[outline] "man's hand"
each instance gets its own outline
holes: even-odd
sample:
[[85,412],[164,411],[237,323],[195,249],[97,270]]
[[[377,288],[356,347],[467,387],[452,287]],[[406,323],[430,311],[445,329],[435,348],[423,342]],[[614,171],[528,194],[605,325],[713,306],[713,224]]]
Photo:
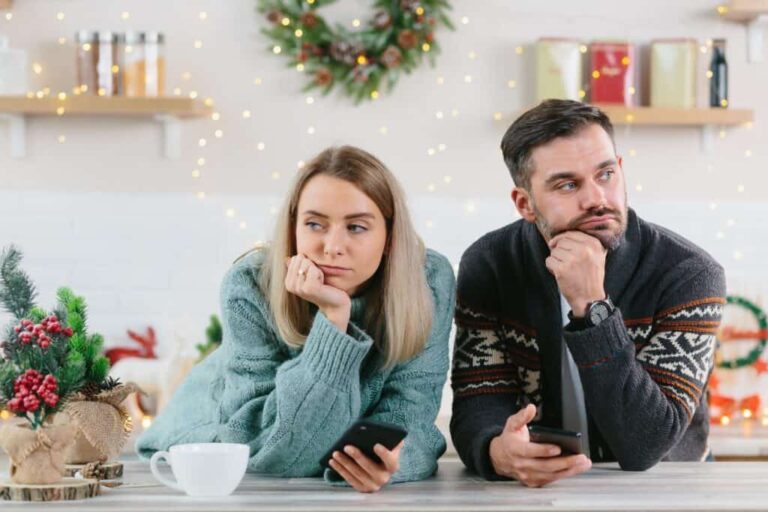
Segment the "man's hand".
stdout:
[[334,452],[329,464],[345,481],[358,491],[367,493],[379,491],[399,469],[399,455],[405,441],[404,440],[391,450],[387,450],[382,444],[376,444],[373,449],[382,462],[378,463],[369,458],[358,449],[350,445],[344,447],[344,452]]
[[527,424],[535,417],[536,407],[530,403],[526,408],[509,417],[502,433],[491,441],[489,450],[492,464],[497,474],[515,479],[529,487],[541,487],[557,480],[578,474],[591,468],[591,461],[584,455],[561,456],[560,447],[550,444],[539,444],[530,442]]
[[308,258],[303,255],[297,255],[286,260],[287,269],[285,283],[287,291],[315,304],[324,315],[343,332],[346,332],[351,312],[351,297],[344,291],[326,284],[323,272]]
[[584,317],[586,313],[586,307],[591,302],[605,299],[606,295],[604,290],[605,264],[607,251],[598,239],[580,231],[567,231],[554,237],[549,241],[550,255],[546,260],[546,266],[556,279],[561,292],[571,307],[573,315],[578,318]]

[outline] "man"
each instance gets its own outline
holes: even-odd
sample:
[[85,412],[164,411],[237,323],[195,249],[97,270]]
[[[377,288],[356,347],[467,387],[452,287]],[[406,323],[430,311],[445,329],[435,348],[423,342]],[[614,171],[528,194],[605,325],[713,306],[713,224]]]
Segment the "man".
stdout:
[[[574,101],[548,100],[522,115],[507,131],[500,146],[515,185],[511,197],[522,219],[483,236],[464,253],[459,268],[456,317],[457,331],[452,376],[454,399],[451,435],[465,466],[488,479],[514,478],[527,486],[540,486],[590,469],[592,462],[617,461],[624,470],[644,470],[663,460],[680,461],[703,460],[709,456],[706,388],[714,364],[715,334],[721,318],[725,289],[723,269],[708,254],[677,234],[643,220],[628,208],[622,158],[616,155],[612,126],[607,116],[596,107]],[[531,422],[562,429],[568,412],[578,405],[578,394],[583,394],[581,410],[587,455],[566,455],[556,445],[531,443],[527,426]]]

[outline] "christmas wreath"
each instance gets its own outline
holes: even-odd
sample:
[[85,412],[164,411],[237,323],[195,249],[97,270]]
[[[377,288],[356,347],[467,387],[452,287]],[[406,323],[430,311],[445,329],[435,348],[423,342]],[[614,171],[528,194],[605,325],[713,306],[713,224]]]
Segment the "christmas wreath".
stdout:
[[357,103],[365,99],[378,99],[382,87],[391,90],[403,72],[410,73],[426,58],[433,65],[440,48],[434,36],[435,29],[441,25],[453,30],[453,26],[446,12],[451,8],[447,0],[374,0],[375,13],[368,23],[356,22],[352,24],[362,28],[353,31],[338,25],[333,27],[317,12],[319,8],[331,4],[336,0],[259,0],[259,11],[265,15],[271,26],[262,30],[271,41],[271,52],[288,56],[289,65],[309,75],[304,91],[319,89],[326,95],[336,86]]

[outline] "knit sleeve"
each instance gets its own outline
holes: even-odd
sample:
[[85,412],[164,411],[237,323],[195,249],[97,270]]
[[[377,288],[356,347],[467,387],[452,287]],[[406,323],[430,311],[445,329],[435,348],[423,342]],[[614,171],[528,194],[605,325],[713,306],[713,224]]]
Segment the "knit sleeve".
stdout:
[[584,388],[587,407],[621,467],[628,470],[645,470],[658,462],[675,446],[685,433],[701,400],[705,399],[706,385],[713,368],[717,329],[721,320],[725,291],[725,281],[722,267],[712,262],[705,266],[692,269],[687,265],[680,265],[673,285],[663,292],[654,317],[650,340],[637,354],[619,310],[597,327],[576,331],[565,330],[564,337],[578,366]]
[[351,324],[347,333],[342,332],[321,313],[317,313],[301,353],[291,359],[283,343],[268,326],[269,320],[263,299],[259,300],[249,279],[243,279],[242,274],[234,274],[222,290],[222,306],[224,337],[222,348],[222,367],[223,389],[220,397],[218,441],[244,443],[251,447],[249,470],[283,476],[313,476],[321,473],[319,462],[324,450],[340,436],[352,420],[361,415],[360,392],[360,366],[372,345],[371,338]]
[[[473,247],[466,252],[461,261],[457,282],[456,333],[452,367],[453,411],[450,426],[452,439],[459,455],[467,468],[487,479],[502,479],[494,470],[490,459],[489,446],[492,439],[501,433],[508,417],[518,411],[526,402],[526,393],[537,394],[540,371],[536,334],[525,327],[503,320],[498,313],[497,279],[486,259],[489,252],[483,248]],[[506,283],[513,288],[516,283]]]
[[391,483],[419,480],[430,476],[437,470],[437,460],[446,450],[445,440],[434,423],[440,408],[443,387],[446,380],[449,363],[449,338],[455,301],[455,278],[450,264],[446,258],[434,252],[428,251],[427,276],[432,295],[433,309],[432,328],[424,349],[414,357],[395,366],[383,385],[381,397],[367,418],[399,425],[408,431],[399,461],[400,469],[392,478]]

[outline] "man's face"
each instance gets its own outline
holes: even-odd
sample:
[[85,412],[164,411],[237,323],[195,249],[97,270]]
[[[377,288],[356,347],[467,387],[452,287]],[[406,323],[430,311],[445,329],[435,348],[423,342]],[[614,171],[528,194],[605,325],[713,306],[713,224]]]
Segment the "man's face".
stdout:
[[529,191],[516,186],[511,194],[519,213],[527,220],[536,224],[543,237],[548,241],[558,234],[567,231],[577,230],[598,238],[606,249],[613,250],[619,246],[627,224],[627,199],[621,158],[616,156],[610,136],[598,124],[590,124],[572,136],[557,138],[534,149],[531,155],[532,172]]

